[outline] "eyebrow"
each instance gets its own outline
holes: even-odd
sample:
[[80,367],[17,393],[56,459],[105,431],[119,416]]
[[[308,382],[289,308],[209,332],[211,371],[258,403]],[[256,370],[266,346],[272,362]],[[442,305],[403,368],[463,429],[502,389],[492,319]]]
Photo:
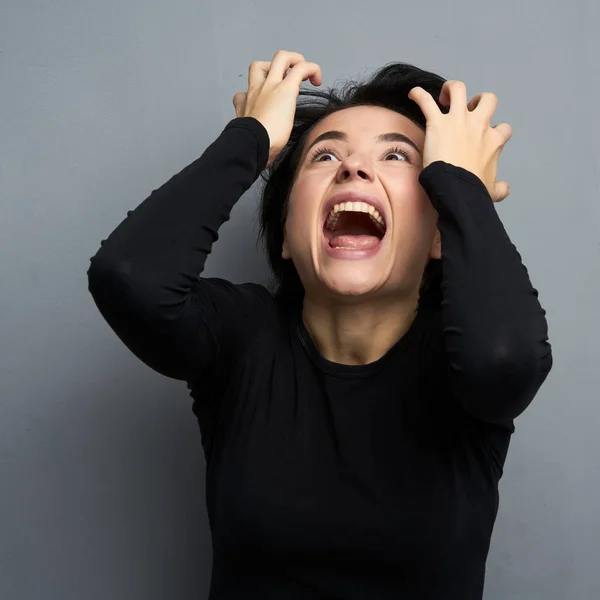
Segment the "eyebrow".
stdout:
[[[421,152],[418,147],[410,138],[403,134],[396,132],[381,134],[375,138],[376,143],[391,142],[403,142],[409,145],[417,151],[421,156]],[[347,140],[347,136],[344,132],[336,130],[331,130],[319,135],[310,145],[306,150],[305,155],[314,146],[319,143],[326,140],[340,140],[346,142]]]

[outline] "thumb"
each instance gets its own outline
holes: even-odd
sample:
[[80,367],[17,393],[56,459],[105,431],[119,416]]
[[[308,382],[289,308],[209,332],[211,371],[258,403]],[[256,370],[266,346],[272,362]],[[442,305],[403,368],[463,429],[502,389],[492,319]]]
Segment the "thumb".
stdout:
[[499,202],[505,199],[510,193],[510,188],[509,184],[505,181],[497,181],[493,183],[492,198],[493,202]]
[[246,100],[247,92],[237,92],[233,97],[232,101],[235,108],[236,116],[239,117],[243,116]]

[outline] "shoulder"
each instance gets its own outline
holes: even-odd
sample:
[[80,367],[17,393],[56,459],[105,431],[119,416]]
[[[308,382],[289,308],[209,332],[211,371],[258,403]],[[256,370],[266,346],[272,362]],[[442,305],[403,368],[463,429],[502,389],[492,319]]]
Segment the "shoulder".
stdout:
[[255,282],[235,283],[219,277],[202,277],[197,280],[195,291],[197,296],[210,307],[219,312],[230,311],[241,311],[246,314],[251,313],[257,314],[271,311],[275,306],[275,301],[272,294],[265,286]]

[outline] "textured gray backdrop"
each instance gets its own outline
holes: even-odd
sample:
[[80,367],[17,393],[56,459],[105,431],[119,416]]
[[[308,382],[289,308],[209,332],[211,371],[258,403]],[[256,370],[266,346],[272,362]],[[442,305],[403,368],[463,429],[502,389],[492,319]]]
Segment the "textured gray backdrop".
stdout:
[[[104,0],[1,0],[0,19],[0,599],[126,600],[202,599],[208,594],[212,548],[204,503],[204,464],[199,433],[185,385],[157,375],[128,353],[100,317],[87,290],[87,262],[113,228],[154,189],[199,156],[235,115],[230,98],[245,87],[251,60],[269,60],[278,48],[299,51],[322,66],[325,86],[400,59],[466,82],[469,94],[492,90],[500,97],[495,122],[508,121],[515,131],[501,158],[499,176],[509,181],[513,193],[497,209],[525,262],[548,315],[555,362],[552,373],[529,410],[518,420],[501,487],[501,504],[488,564],[486,600],[594,600],[600,597],[600,485],[598,308],[600,299],[600,141],[598,65],[600,10],[597,0],[522,0],[401,3],[394,0],[296,1]],[[208,261],[207,275],[266,282],[267,272],[262,254],[255,246],[256,185],[240,201]]]

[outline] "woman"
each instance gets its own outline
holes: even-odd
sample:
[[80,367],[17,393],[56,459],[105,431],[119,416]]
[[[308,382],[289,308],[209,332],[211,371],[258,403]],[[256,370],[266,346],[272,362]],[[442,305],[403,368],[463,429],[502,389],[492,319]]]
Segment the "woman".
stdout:
[[[515,419],[529,405],[550,370],[552,361],[545,316],[519,255],[502,226],[493,205],[508,195],[507,182],[495,181],[499,153],[512,134],[509,124],[489,125],[498,100],[492,93],[479,94],[467,103],[465,85],[399,62],[385,67],[364,84],[348,86],[345,95],[300,91],[301,81],[322,84],[321,68],[297,53],[278,51],[271,62],[251,63],[247,92],[234,95],[236,116],[199,158],[155,191],[114,230],[91,260],[88,286],[103,317],[132,352],[157,372],[186,382],[193,398],[207,463],[207,504],[214,550],[210,598],[482,599],[486,558],[498,506],[498,487]],[[268,165],[269,171],[262,201],[261,226],[277,285],[274,294],[261,285],[198,276],[234,204]],[[298,104],[298,95],[326,99],[326,103]]]

